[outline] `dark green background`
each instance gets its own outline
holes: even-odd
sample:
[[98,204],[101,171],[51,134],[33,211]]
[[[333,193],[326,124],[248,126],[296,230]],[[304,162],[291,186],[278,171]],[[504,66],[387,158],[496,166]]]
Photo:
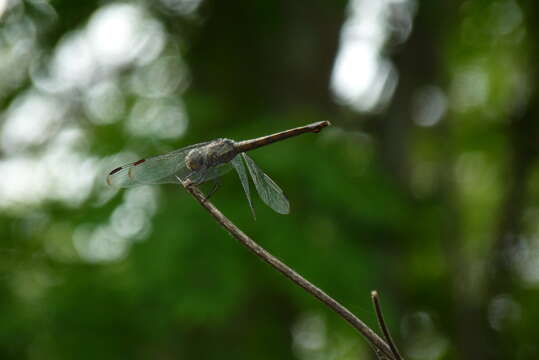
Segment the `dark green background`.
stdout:
[[[0,203],[0,359],[365,359],[374,357],[364,340],[344,321],[244,249],[177,185],[162,185],[112,193],[103,183],[107,172],[123,163],[217,137],[247,139],[321,120],[330,120],[334,125],[317,135],[309,134],[254,151],[251,157],[283,188],[291,203],[290,216],[275,214],[256,197],[257,221],[252,220],[237,175],[229,173],[212,201],[251,237],[349,308],[374,329],[376,324],[369,298],[371,289],[379,290],[392,334],[407,359],[537,359],[539,264],[538,68],[539,10],[536,1],[493,0],[392,2],[386,23],[393,26],[380,54],[394,65],[399,82],[389,102],[369,111],[358,111],[339,100],[331,91],[330,80],[345,21],[352,15],[347,1],[319,0],[202,1],[193,14],[172,9],[190,1],[32,1],[12,0],[0,19],[0,102],[1,106]],[[161,29],[164,41],[160,54],[147,65],[127,59],[111,71],[99,73],[71,88],[48,92],[36,74],[46,74],[61,44],[87,28],[98,12],[118,4],[130,4]],[[42,94],[46,102],[60,101],[66,109],[55,125],[38,132],[38,140],[13,144],[44,114],[28,110],[20,121],[27,125],[14,134],[8,128],[12,112],[30,92]],[[167,126],[181,120],[173,117],[162,124],[160,115],[145,125],[158,131],[131,131],[128,119],[134,110],[158,109],[184,104],[186,131],[167,137]],[[41,157],[51,151],[70,128],[79,134],[69,150],[91,165],[74,170],[59,156],[40,172]],[[88,91],[102,81],[114,87],[124,106],[97,106],[104,121],[87,109]],[[441,119],[430,127],[418,124],[414,116],[433,88],[447,103]],[[88,182],[85,192],[70,192],[56,179],[69,176],[72,184]],[[7,165],[25,158],[38,160],[29,172]],[[18,198],[11,189],[21,184],[42,192]],[[102,247],[93,258],[79,248],[93,239]],[[170,74],[151,67],[160,60],[178,70]],[[84,67],[84,50],[72,54],[74,65]],[[173,90],[155,94],[149,89],[160,84]],[[406,14],[412,14],[411,34],[406,34]],[[111,256],[107,247],[121,251]]]

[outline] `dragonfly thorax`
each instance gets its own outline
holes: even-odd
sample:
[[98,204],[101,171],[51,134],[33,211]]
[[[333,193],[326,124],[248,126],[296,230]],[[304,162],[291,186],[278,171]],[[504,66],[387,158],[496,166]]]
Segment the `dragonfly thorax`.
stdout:
[[185,158],[185,165],[191,170],[195,171],[210,168],[223,163],[228,162],[236,156],[237,152],[234,145],[235,141],[228,139],[217,139],[207,144],[195,148],[189,151]]

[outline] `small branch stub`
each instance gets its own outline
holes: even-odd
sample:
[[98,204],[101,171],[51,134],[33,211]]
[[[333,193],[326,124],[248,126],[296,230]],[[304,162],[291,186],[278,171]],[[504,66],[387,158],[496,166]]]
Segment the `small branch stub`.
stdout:
[[375,310],[376,316],[381,330],[383,334],[385,339],[391,350],[394,359],[397,360],[403,360],[403,359],[393,341],[384,319],[380,303],[378,292],[374,290],[371,292],[371,296]]

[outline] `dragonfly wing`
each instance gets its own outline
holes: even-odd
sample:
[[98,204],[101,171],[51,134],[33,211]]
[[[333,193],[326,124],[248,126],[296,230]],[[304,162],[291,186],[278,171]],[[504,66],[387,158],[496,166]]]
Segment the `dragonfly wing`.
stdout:
[[199,170],[200,171],[193,172],[187,176],[184,180],[188,179],[192,181],[193,183],[198,184],[202,184],[220,177],[232,169],[231,165],[228,163],[223,163],[212,167]]
[[117,168],[111,171],[107,177],[106,181],[109,186],[116,188],[126,188],[136,186],[140,184],[132,179],[128,176],[128,169],[134,166],[136,166],[132,164],[126,165]]
[[246,169],[240,157],[236,156],[231,162],[236,171],[237,172],[248,201],[253,217],[256,219],[256,215],[255,212],[250,195],[249,182]]
[[170,183],[178,183],[177,177],[185,179],[193,172],[185,166],[185,157],[190,150],[198,146],[204,145],[205,143],[194,145],[170,152],[166,154],[156,156],[146,159],[142,159],[133,163],[122,166],[111,171],[107,178],[107,183],[114,187],[131,187],[140,185]]
[[265,203],[275,211],[281,214],[288,214],[290,209],[288,200],[278,185],[256,165],[254,161],[249,156],[244,153],[240,153],[246,163],[258,193],[264,203]]

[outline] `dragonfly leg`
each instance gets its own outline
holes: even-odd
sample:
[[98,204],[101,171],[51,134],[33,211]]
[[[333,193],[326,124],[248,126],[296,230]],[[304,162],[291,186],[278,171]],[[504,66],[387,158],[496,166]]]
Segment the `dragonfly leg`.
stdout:
[[[220,177],[217,177],[212,180],[213,185],[208,195],[204,197],[204,201],[206,201],[217,191],[221,184]],[[193,181],[191,174],[187,176],[185,180],[183,180],[177,176],[176,177],[180,183],[184,186],[189,186],[198,184],[197,183],[197,181]]]
[[205,198],[205,201],[209,200],[211,196],[212,196],[216,193],[219,188],[221,184],[220,177],[218,177],[212,180],[213,186],[209,193]]
[[192,185],[193,183],[190,179],[186,178],[188,179],[182,180],[180,177],[176,176],[175,176],[177,180],[178,180],[180,184],[186,187],[188,187]]

